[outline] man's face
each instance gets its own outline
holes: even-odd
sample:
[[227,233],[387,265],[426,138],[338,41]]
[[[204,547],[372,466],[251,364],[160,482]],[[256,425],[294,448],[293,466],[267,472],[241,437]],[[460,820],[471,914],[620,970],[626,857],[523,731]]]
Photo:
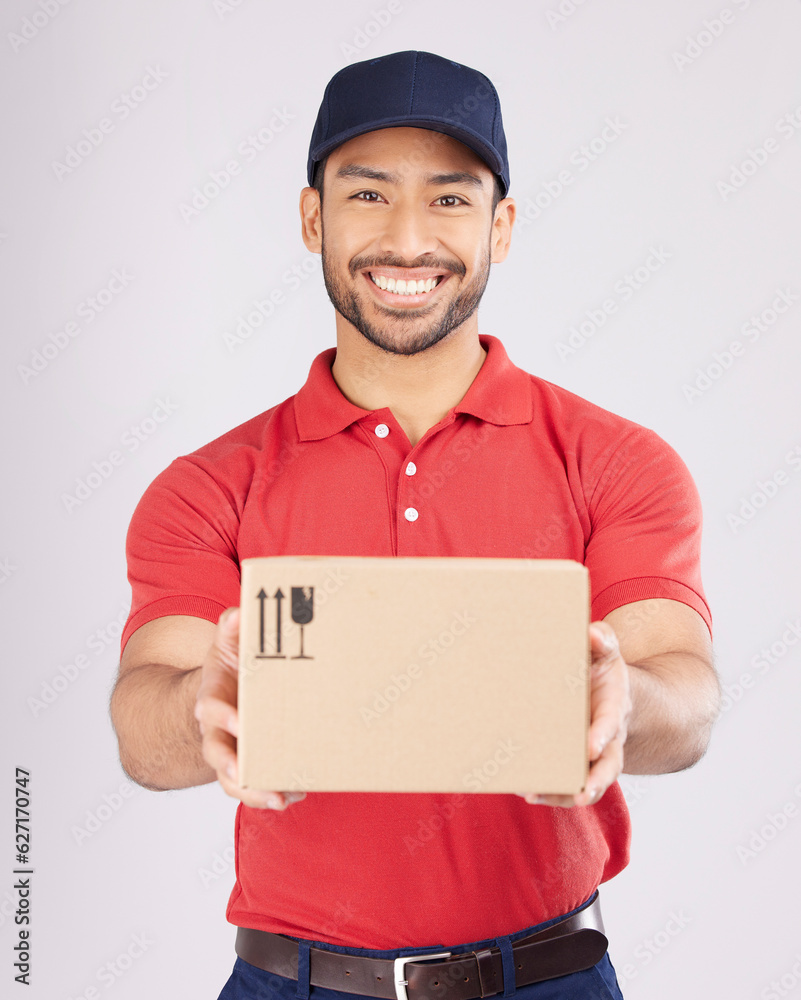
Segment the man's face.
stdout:
[[471,149],[449,136],[419,128],[403,127],[378,130],[349,140],[330,154],[325,168],[322,228],[322,267],[327,292],[336,310],[372,343],[386,351],[403,355],[417,354],[442,340],[474,314],[488,281],[491,259],[493,173]]

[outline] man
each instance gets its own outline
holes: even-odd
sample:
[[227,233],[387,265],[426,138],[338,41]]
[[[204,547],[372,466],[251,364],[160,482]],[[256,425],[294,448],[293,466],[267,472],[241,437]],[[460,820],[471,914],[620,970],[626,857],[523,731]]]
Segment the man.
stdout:
[[[523,998],[620,996],[598,913],[597,887],[628,863],[629,817],[617,779],[621,772],[659,773],[690,767],[704,754],[719,705],[719,688],[710,647],[711,622],[699,574],[700,512],[697,492],[681,459],[656,434],[516,368],[496,337],[479,336],[476,311],[493,264],[506,259],[515,215],[500,108],[493,84],[477,71],[426,52],[403,52],[349,66],[329,81],[313,134],[300,209],[304,244],[322,257],[325,284],[336,311],[336,346],[314,359],[307,382],[294,396],[167,468],[148,489],[133,518],[127,545],[133,601],[112,708],[122,763],[132,778],[150,789],[180,788],[216,780],[237,800],[237,879],[226,914],[238,931],[236,966],[220,997],[280,996],[337,1000],[338,994],[445,1000],[517,993]],[[571,558],[588,565],[592,589],[590,770],[585,790],[573,796],[493,795],[283,793],[240,788],[236,770],[239,560],[272,554],[485,556]],[[421,959],[447,949],[451,958]]]

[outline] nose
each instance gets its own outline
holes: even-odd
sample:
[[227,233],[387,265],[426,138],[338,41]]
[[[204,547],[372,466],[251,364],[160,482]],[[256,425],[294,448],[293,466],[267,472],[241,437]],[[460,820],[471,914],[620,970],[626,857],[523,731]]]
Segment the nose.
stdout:
[[386,214],[384,218],[385,224],[379,242],[381,252],[398,256],[409,262],[416,260],[420,256],[436,252],[439,245],[433,230],[433,220],[420,204],[406,204],[396,203]]

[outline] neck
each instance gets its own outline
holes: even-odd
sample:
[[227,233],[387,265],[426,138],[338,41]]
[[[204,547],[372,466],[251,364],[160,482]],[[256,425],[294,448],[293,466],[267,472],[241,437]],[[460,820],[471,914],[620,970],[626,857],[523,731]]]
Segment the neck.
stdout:
[[462,399],[476,376],[486,356],[486,350],[480,345],[475,315],[437,344],[415,355],[399,355],[384,351],[370,342],[349,322],[337,313],[337,353],[332,369],[333,377],[345,397],[360,408],[371,410],[389,407],[413,446]]

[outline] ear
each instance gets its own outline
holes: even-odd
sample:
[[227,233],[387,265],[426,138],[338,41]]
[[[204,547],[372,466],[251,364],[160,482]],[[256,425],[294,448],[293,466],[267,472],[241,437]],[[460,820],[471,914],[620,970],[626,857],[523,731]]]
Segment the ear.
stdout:
[[304,187],[301,192],[299,205],[302,225],[302,238],[309,251],[318,254],[322,252],[322,217],[319,193],[314,187]]
[[513,198],[504,198],[497,204],[491,231],[491,261],[495,263],[504,261],[507,256],[511,241],[511,235],[516,213],[516,205]]

